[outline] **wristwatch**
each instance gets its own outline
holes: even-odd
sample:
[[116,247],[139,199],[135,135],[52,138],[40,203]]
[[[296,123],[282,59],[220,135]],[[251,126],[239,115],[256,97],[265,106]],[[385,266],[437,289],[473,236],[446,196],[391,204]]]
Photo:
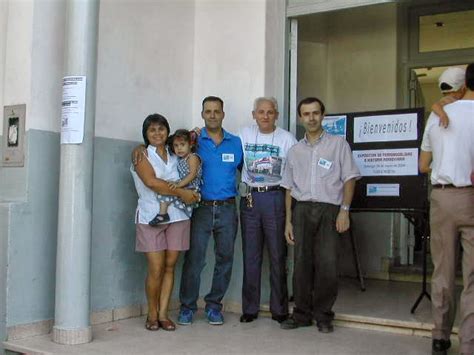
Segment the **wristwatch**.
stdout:
[[340,206],[340,210],[341,209],[345,211],[349,211],[350,209],[350,205],[341,204]]

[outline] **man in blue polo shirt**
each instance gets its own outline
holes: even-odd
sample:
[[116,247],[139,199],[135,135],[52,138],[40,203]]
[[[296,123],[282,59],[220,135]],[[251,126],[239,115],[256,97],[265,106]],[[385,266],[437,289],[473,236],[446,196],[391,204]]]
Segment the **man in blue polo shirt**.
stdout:
[[205,259],[209,238],[212,234],[215,242],[215,264],[211,289],[204,299],[206,303],[205,310],[209,323],[213,325],[223,324],[224,320],[221,312],[222,308],[222,300],[228,288],[232,270],[234,250],[234,243],[237,231],[238,220],[235,202],[236,191],[236,171],[241,168],[243,155],[240,138],[229,133],[222,128],[222,122],[224,118],[223,102],[219,97],[210,96],[203,99],[201,115],[205,123],[198,140],[197,154],[201,157],[203,184],[201,190],[201,201],[199,207],[194,210],[192,218],[190,248],[186,253],[181,279],[180,296],[181,305],[178,323],[182,325],[192,324],[193,315],[197,310],[197,300],[199,296],[200,282],[200,275],[206,263]]

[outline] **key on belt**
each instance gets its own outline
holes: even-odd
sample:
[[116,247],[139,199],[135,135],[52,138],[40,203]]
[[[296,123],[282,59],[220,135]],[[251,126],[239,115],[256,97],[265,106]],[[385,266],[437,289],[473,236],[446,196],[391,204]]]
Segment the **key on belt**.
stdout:
[[252,208],[253,206],[253,198],[251,193],[248,193],[246,197],[246,204],[247,208]]

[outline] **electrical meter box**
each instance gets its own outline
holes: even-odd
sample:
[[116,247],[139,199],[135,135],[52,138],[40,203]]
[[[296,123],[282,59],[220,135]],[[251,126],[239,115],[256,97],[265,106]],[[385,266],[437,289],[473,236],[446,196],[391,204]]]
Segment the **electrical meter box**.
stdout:
[[3,115],[4,119],[3,124],[2,151],[2,158],[1,165],[5,167],[20,167],[24,166],[25,117],[26,113],[26,106],[24,103],[23,105],[5,106]]

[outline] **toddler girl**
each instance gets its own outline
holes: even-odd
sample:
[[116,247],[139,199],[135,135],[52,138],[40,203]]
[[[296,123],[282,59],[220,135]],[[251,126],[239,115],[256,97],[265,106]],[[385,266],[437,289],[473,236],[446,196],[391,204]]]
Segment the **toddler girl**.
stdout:
[[[179,158],[177,166],[180,180],[176,182],[169,182],[169,186],[173,189],[178,188],[184,188],[193,189],[199,192],[201,182],[202,170],[200,157],[194,153],[195,149],[192,137],[193,132],[183,129],[178,129],[169,139],[168,144],[172,153],[176,154]],[[171,203],[176,207],[181,209],[190,217],[193,209],[196,205],[185,205],[180,199],[175,196],[163,195],[157,194],[157,198],[160,203],[160,211],[149,223],[152,227],[169,222],[170,218],[168,214],[168,207]]]

